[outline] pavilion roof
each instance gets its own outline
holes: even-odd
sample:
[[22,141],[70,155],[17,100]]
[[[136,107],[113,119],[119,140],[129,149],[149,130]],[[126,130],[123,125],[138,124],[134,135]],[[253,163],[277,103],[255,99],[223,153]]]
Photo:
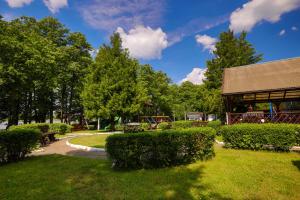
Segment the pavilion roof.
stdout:
[[241,94],[276,91],[294,89],[300,89],[300,57],[288,59],[250,65],[228,68],[224,70],[223,78],[222,95]]

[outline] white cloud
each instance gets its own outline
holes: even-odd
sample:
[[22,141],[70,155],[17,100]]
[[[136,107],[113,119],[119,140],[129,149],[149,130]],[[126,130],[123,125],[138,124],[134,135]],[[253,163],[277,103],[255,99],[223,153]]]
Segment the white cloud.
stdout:
[[94,0],[85,5],[85,3],[79,7],[79,10],[84,19],[88,24],[97,29],[105,30],[111,32],[115,31],[117,27],[121,27],[127,30],[132,29],[138,25],[142,25],[146,24],[152,27],[158,27],[161,21],[165,6],[165,0]]
[[15,8],[20,7],[22,7],[27,4],[27,5],[31,3],[33,0],[6,0],[7,4],[8,2],[9,7]]
[[230,29],[237,33],[244,31],[249,31],[258,23],[265,21],[269,22],[274,23],[280,20],[281,15],[296,9],[300,7],[300,0],[252,0],[245,4],[244,4],[242,8],[239,8],[232,13],[230,17]]
[[5,13],[1,16],[3,16],[3,20],[7,21],[11,21],[17,18],[18,17],[11,13]]
[[168,45],[167,37],[166,33],[163,32],[161,28],[153,29],[149,27],[139,26],[138,26],[128,31],[130,32],[126,33],[123,28],[118,27],[116,32],[118,32],[119,33],[122,40],[122,45],[123,47],[128,49],[132,57],[146,59],[157,59],[161,58],[161,54],[163,49],[165,49]]
[[281,36],[283,36],[286,32],[284,29],[280,31],[279,34]]
[[294,26],[292,27],[291,28],[292,31],[297,31],[299,29],[295,26]]
[[215,45],[217,41],[217,39],[209,36],[207,35],[196,35],[195,38],[197,43],[198,43],[202,45],[203,45],[203,50],[209,50],[210,54],[211,53],[215,50]]
[[52,13],[57,13],[59,10],[60,9],[64,7],[68,6],[68,1],[66,0],[43,0],[44,3]]
[[204,17],[192,19],[192,20],[186,23],[168,34],[169,42],[169,46],[181,41],[184,37],[190,36],[203,31],[208,30],[215,27],[220,25],[228,21],[229,17],[228,15],[224,15],[222,16],[221,16],[213,18],[204,18]]
[[191,83],[199,85],[202,84],[205,79],[205,73],[207,69],[195,68],[193,68],[192,72],[188,74],[185,78],[180,81],[180,83],[186,82],[187,81],[191,82]]

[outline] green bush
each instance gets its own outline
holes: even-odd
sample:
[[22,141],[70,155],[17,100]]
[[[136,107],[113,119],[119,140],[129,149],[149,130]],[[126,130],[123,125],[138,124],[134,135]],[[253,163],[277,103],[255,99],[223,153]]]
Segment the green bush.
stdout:
[[124,125],[122,124],[117,124],[115,127],[116,130],[119,131],[123,131],[124,129]]
[[39,130],[35,129],[16,129],[12,130],[4,131],[0,132],[0,163],[5,163],[17,161],[22,159],[36,147],[41,137],[41,133]]
[[24,129],[34,129],[39,130],[43,133],[48,133],[50,127],[49,125],[51,124],[45,123],[33,123],[31,124],[15,125],[9,127],[9,130]]
[[110,159],[112,160],[114,168],[121,169],[155,168],[179,165],[193,162],[197,160],[203,160],[208,159],[214,156],[213,146],[215,134],[215,130],[211,128],[196,128],[177,130],[170,130],[155,132],[147,132],[132,134],[117,134],[109,136],[106,140],[106,150]]
[[142,123],[141,122],[140,127],[143,131],[150,130],[151,129],[151,125],[148,123]]
[[251,149],[256,150],[273,148],[275,150],[287,151],[292,146],[296,145],[299,141],[299,133],[300,129],[299,125],[287,124],[238,124],[236,125],[225,126],[221,127],[220,132],[223,137],[224,142],[226,147],[232,148],[247,149]]
[[212,128],[216,130],[217,134],[218,134],[220,127],[221,129],[221,125],[222,125],[220,120],[216,120],[214,121],[209,121],[207,124],[207,126]]
[[157,128],[162,130],[166,130],[171,128],[171,124],[167,122],[161,122],[163,123],[159,123],[157,127]]
[[193,126],[193,121],[176,121],[172,122],[172,127],[173,129],[177,129],[192,128]]
[[170,126],[174,129],[182,129],[196,127],[202,127],[207,125],[207,121],[193,121],[190,120],[186,121],[176,121],[172,122],[172,126]]
[[49,131],[47,132],[53,133],[62,134],[62,135],[66,133],[70,133],[72,128],[72,126],[64,123],[52,123],[54,124],[49,124]]
[[24,129],[34,129],[39,130],[43,133],[52,133],[63,134],[71,132],[72,126],[64,123],[55,123],[51,124],[47,123],[34,123],[30,124],[16,125],[10,127],[9,130]]

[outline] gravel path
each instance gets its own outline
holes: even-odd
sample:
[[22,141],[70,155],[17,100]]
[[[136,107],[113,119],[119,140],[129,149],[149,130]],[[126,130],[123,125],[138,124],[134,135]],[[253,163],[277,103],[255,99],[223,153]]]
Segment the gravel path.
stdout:
[[105,159],[106,157],[106,153],[104,152],[91,152],[83,150],[73,148],[65,144],[68,139],[62,139],[53,143],[39,150],[32,153],[31,155],[36,156],[44,155],[57,154],[72,156],[76,156],[92,158],[99,159]]

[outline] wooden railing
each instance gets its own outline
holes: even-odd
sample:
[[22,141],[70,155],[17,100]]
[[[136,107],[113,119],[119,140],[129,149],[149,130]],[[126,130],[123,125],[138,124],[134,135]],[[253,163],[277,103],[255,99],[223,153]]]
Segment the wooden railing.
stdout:
[[257,112],[237,113],[226,113],[227,115],[227,122],[228,124],[247,123],[287,123],[300,124],[300,111],[296,111],[298,112],[281,112],[273,113]]

